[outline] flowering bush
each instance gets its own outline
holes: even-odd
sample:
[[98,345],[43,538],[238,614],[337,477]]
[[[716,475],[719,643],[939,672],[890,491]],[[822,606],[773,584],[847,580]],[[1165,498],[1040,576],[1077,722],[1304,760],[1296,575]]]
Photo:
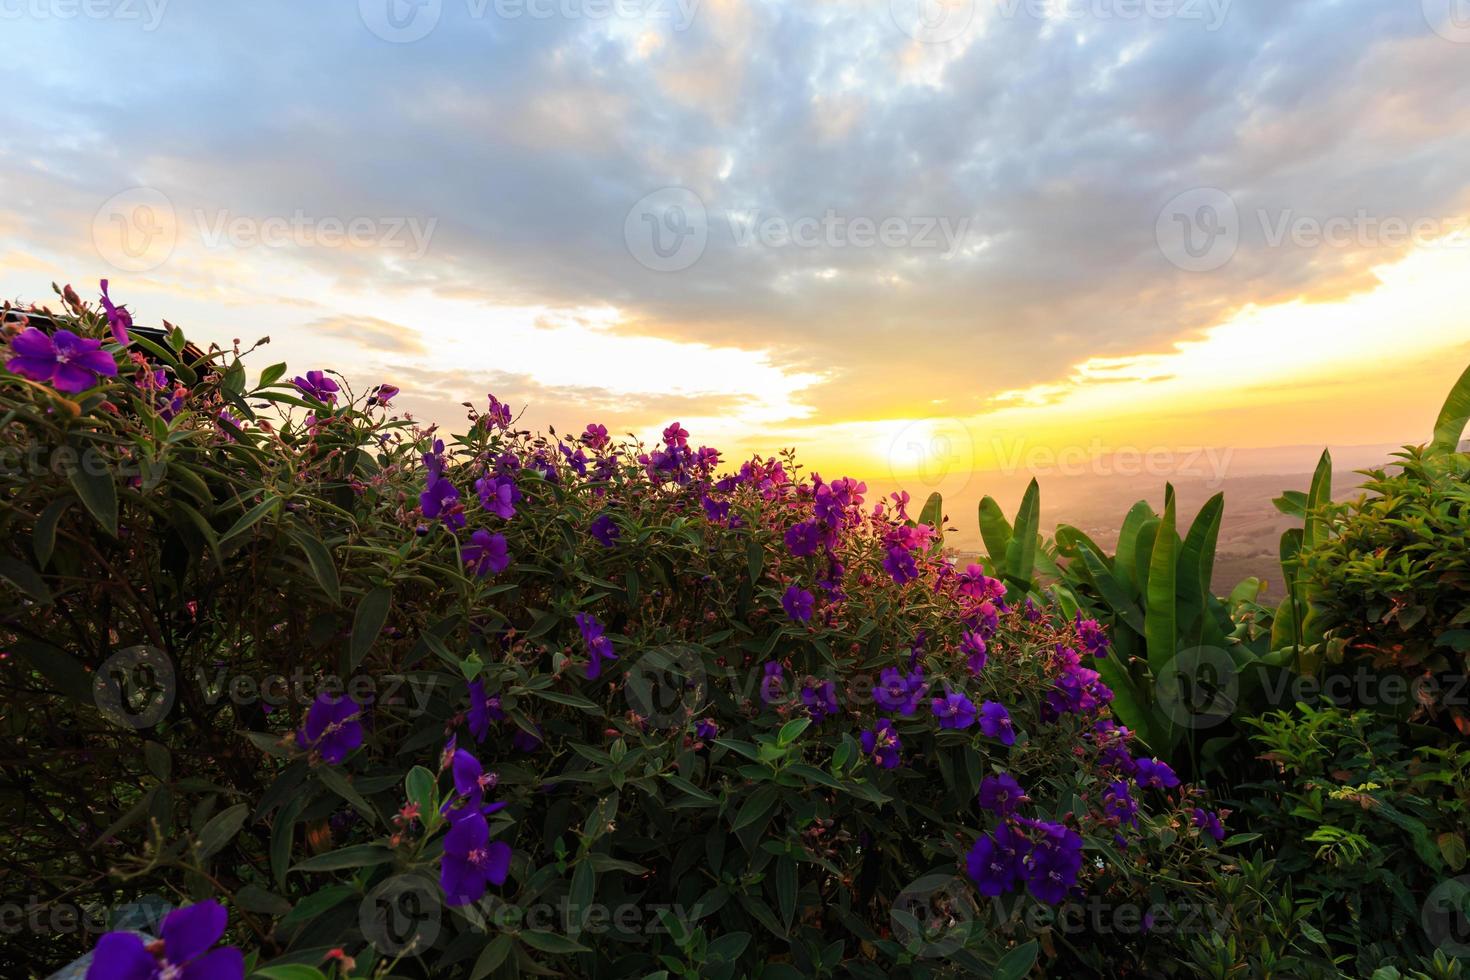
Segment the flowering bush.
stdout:
[[[102,922],[145,895],[175,906],[155,941],[116,932],[96,943],[93,977],[175,975],[208,958],[211,976],[513,975],[736,977],[1025,975],[1035,963],[1170,972],[1199,933],[1238,935],[1248,949],[1259,926],[1247,900],[1222,900],[1230,874],[1222,816],[1109,718],[1110,693],[1090,664],[1108,653],[1094,623],[1069,618],[944,555],[940,528],[910,518],[905,497],[871,501],[862,482],[804,474],[790,455],[729,465],[674,422],[656,447],[613,441],[597,423],[575,436],[533,435],[494,397],[453,437],[393,415],[391,384],[358,395],[340,375],[267,366],[252,386],[237,349],[188,358],[177,330],[162,345],[128,334],[125,308],[90,308],[70,293],[50,350],[84,352],[75,365],[47,367],[38,327],[17,332],[3,385],[3,548],[7,782],[5,824],[12,877],[45,908],[70,903]],[[96,937],[33,932],[0,937],[32,963],[65,962]],[[1135,913],[1130,926],[1068,914],[1081,903]],[[1195,932],[1161,921],[1160,912],[1196,912]]]

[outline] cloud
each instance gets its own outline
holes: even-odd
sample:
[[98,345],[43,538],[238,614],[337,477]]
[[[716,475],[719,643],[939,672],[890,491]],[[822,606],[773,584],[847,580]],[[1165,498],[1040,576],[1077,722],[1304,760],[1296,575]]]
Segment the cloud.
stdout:
[[335,315],[316,319],[306,325],[305,329],[337,339],[350,341],[376,352],[381,352],[418,355],[427,353],[429,349],[418,332],[410,328],[374,317]]

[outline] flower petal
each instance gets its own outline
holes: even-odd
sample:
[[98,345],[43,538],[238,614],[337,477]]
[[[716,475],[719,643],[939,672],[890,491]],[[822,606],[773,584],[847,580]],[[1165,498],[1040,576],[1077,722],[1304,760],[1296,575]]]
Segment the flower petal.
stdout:
[[508,875],[512,857],[512,848],[504,842],[497,841],[490,844],[487,849],[487,859],[484,865],[484,872],[489,881],[498,886],[504,883]]
[[198,956],[215,943],[223,935],[228,919],[226,910],[217,902],[207,900],[172,912],[164,919],[161,930],[166,959],[173,964],[183,964]]
[[86,974],[86,980],[149,980],[157,974],[157,962],[147,952],[142,938],[132,933],[114,932],[103,935],[94,949],[91,963]]

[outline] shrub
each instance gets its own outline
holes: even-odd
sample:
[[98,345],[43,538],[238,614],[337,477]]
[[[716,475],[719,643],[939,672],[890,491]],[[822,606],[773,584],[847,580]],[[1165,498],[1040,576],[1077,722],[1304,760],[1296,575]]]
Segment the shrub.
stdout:
[[[118,374],[94,359],[76,385],[14,360],[0,387],[6,467],[1,517],[7,752],[4,824],[11,876],[40,908],[79,907],[89,922],[122,922],[147,895],[190,910],[162,930],[221,931],[260,975],[332,975],[834,976],[1024,975],[1034,960],[1174,972],[1185,929],[1067,918],[1081,897],[1109,909],[1212,909],[1249,939],[1263,927],[1221,899],[1232,878],[1210,806],[1160,764],[1134,758],[1072,619],[1004,596],[1001,584],[943,558],[937,528],[907,518],[903,497],[872,504],[860,482],[805,476],[790,455],[724,469],[675,422],[656,448],[610,441],[599,425],[573,437],[527,433],[494,397],[451,439],[391,414],[391,385],[356,394],[344,378],[269,366],[251,386],[238,350],[188,357],[181,332],[162,345],[127,335],[126,310],[95,311],[68,295],[65,329],[102,343]],[[79,953],[93,937],[24,931],[3,936],[7,958],[54,964]],[[139,955],[130,939],[108,938],[106,956]],[[29,333],[13,349],[43,346]]]

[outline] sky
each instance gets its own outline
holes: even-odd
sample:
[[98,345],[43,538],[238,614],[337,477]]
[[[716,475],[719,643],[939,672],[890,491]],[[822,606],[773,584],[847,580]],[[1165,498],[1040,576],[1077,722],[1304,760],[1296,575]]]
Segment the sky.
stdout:
[[649,439],[673,419],[731,458],[795,446],[810,468],[927,490],[976,470],[1019,473],[1123,455],[1179,461],[1206,448],[1394,444],[1427,440],[1438,405],[1470,357],[1470,2],[1462,0],[333,0],[223,4],[201,0],[0,0],[0,297],[46,303],[53,280],[91,293],[103,277],[143,324],[167,318],[201,342],[272,340],[252,363],[338,369],[360,390],[384,380],[402,388],[399,407],[453,430],[492,391],[534,426],[576,432],[592,420]]

